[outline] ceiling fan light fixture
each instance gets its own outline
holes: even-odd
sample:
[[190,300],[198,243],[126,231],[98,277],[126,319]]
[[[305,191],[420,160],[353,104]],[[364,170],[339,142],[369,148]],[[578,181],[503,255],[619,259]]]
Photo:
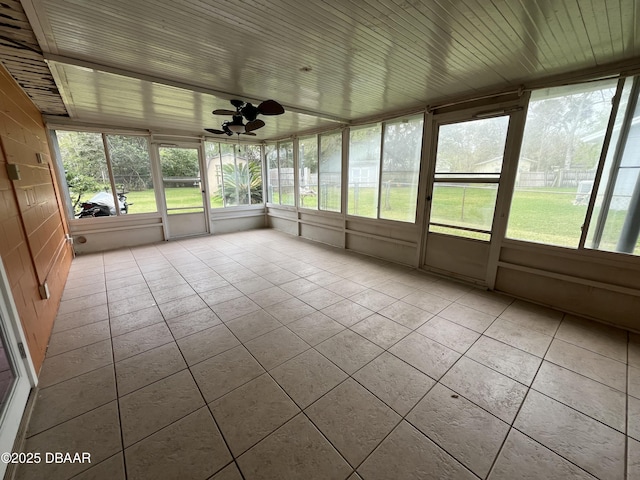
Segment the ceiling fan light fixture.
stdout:
[[230,131],[234,133],[244,133],[245,129],[245,127],[243,124],[229,123],[227,126]]

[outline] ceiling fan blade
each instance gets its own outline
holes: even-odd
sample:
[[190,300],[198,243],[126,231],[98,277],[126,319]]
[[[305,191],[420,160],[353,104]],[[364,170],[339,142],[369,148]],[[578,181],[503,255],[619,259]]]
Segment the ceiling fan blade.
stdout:
[[256,136],[256,134],[252,132],[248,131],[244,131],[246,132],[242,132],[241,134],[252,136]]
[[215,134],[225,134],[226,132],[222,130],[214,129],[205,128],[204,130],[210,133]]
[[258,108],[251,104],[251,103],[247,103],[241,108],[241,112],[245,119],[250,122],[255,120],[256,119],[259,112]]
[[259,119],[257,119],[247,123],[245,127],[246,132],[250,132],[256,130],[265,126],[265,122]]
[[217,115],[235,115],[236,113],[236,111],[225,109],[217,109],[213,111],[212,110],[212,114]]
[[274,100],[264,100],[258,107],[258,113],[265,115],[279,115],[284,113],[285,111],[283,106]]
[[238,109],[239,109],[246,103],[242,100],[236,99],[233,99],[229,101],[232,105]]

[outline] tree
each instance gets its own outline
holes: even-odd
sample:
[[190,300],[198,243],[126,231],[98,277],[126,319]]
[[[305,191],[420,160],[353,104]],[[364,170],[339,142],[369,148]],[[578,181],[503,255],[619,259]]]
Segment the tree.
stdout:
[[223,195],[225,205],[234,204],[242,205],[255,204],[259,204],[263,202],[262,189],[261,163],[253,161],[246,163],[241,163],[237,165],[231,164],[225,164],[222,166],[223,178]]

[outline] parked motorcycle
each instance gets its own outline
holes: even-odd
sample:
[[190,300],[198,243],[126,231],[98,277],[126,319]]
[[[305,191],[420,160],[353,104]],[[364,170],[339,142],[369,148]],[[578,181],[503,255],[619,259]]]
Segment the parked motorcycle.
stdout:
[[[99,192],[86,202],[81,203],[82,209],[78,215],[77,213],[78,218],[113,216],[117,215],[113,197],[110,193],[104,192]],[[133,204],[127,202],[126,192],[117,192],[119,206],[121,214],[128,214],[128,206]]]

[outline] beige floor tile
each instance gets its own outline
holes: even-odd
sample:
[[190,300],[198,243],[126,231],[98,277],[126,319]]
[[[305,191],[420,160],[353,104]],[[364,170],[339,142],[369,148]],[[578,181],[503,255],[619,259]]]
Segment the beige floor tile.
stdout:
[[297,278],[290,281],[279,285],[282,289],[295,296],[299,296],[305,293],[319,288],[318,285],[303,278]]
[[119,453],[95,465],[92,461],[93,466],[79,475],[74,477],[74,480],[125,480],[125,476],[124,457],[122,452]]
[[200,294],[206,292],[216,289],[229,286],[231,284],[220,276],[216,274],[211,274],[213,275],[209,275],[205,278],[194,279],[188,280],[189,285],[191,286],[194,291]]
[[351,472],[351,468],[335,449],[303,414],[297,416],[238,458],[238,464],[246,480],[342,480]]
[[341,382],[348,376],[334,364],[314,349],[310,349],[274,368],[270,373],[273,377],[300,407],[304,409]]
[[410,304],[400,301],[398,301],[382,309],[378,313],[412,330],[417,328],[434,316],[432,314]]
[[[113,401],[109,403],[27,439],[23,451],[28,452],[40,452],[44,460],[37,464],[24,464],[19,467],[16,476],[16,480],[35,480],[65,478],[69,478],[114,455],[121,449],[120,428],[118,418],[117,402]],[[92,463],[47,463],[44,459],[46,452],[90,452]]]
[[292,295],[287,292],[276,286],[271,287],[248,295],[249,298],[263,308],[291,299]]
[[241,343],[225,325],[221,324],[185,337],[176,340],[182,354],[189,365],[192,365],[199,362],[235,347]]
[[385,349],[387,349],[409,334],[411,330],[379,314],[373,314],[351,327],[352,330]]
[[163,323],[164,319],[157,305],[152,307],[110,318],[111,330],[111,334],[113,337],[129,333],[135,330],[153,325],[159,323]]
[[58,314],[62,315],[83,310],[90,307],[107,303],[107,296],[105,291],[94,291],[88,290],[85,295],[77,298],[61,301],[58,311]]
[[187,297],[194,296],[195,292],[190,285],[186,284],[181,284],[183,285],[172,286],[158,290],[154,290],[152,294],[155,299],[157,304],[163,304],[180,299]]
[[627,363],[627,331],[571,315],[566,315],[556,334],[557,338],[616,360]]
[[542,361],[542,359],[526,352],[483,335],[466,353],[465,356],[474,360],[526,385],[530,386]]
[[532,390],[528,395],[516,420],[514,426],[538,442],[554,451],[599,478],[605,480],[623,479],[624,475],[625,440],[624,435],[544,395]]
[[222,322],[212,310],[208,307],[181,316],[169,319],[166,322],[174,337],[177,339],[202,331],[214,326],[221,324]]
[[375,284],[372,289],[393,297],[397,299],[400,299],[414,292],[417,288],[404,284],[399,281],[395,280],[386,280],[379,284]]
[[593,476],[528,437],[517,430],[512,429],[509,434],[488,480],[512,480],[516,479],[525,480],[596,480]]
[[298,299],[318,310],[322,309],[339,302],[344,299],[344,297],[327,289],[320,287],[304,293],[297,296]]
[[315,348],[326,357],[347,373],[351,374],[382,353],[384,350],[377,345],[371,342],[365,338],[349,330],[345,330],[316,346]]
[[191,367],[191,371],[205,399],[208,403],[222,396],[265,372],[259,364],[242,345],[234,348],[202,362]]
[[151,384],[119,399],[123,438],[125,448],[205,405],[197,386],[188,370],[184,370]]
[[208,306],[197,294],[192,295],[179,298],[158,305],[162,313],[163,317],[167,320],[177,317],[206,308]]
[[364,462],[358,469],[358,473],[366,480],[383,480],[392,479],[415,480],[440,480],[444,479],[467,480],[472,480],[477,478],[469,471],[452,457],[407,422],[403,421],[399,425]]
[[40,388],[45,388],[80,375],[97,369],[113,363],[113,357],[110,340],[105,340],[100,342],[83,347],[49,358],[45,359],[40,375],[38,384]]
[[256,277],[253,271],[250,278],[233,283],[234,287],[236,288],[246,295],[249,295],[261,291],[265,290],[274,286],[275,285],[265,279],[260,277]]
[[225,322],[229,321],[257,311],[261,310],[261,307],[247,297],[243,296],[234,299],[225,301],[211,306],[212,309],[224,323]]
[[107,292],[113,290],[130,286],[142,284],[147,284],[145,277],[141,274],[137,274],[131,276],[120,278],[106,280],[106,284]]
[[280,322],[264,310],[260,309],[256,311],[233,319],[227,322],[226,325],[241,342],[246,342],[252,339],[276,329],[282,326]]
[[513,302],[513,298],[489,292],[475,289],[456,300],[457,303],[473,308],[492,316],[499,316],[506,309],[509,304]]
[[231,456],[213,419],[209,410],[204,407],[170,425],[125,450],[127,476],[128,480],[147,480],[200,478],[205,479],[212,475],[232,460]]
[[311,345],[316,345],[335,335],[345,329],[345,327],[321,312],[317,311],[311,314],[293,322],[287,325],[291,330],[305,341]]
[[88,308],[80,312],[75,312],[64,315],[57,315],[53,329],[53,333],[61,332],[67,330],[100,321],[109,319],[108,307],[106,304]]
[[306,279],[321,286],[325,286],[334,283],[343,279],[341,276],[326,271],[322,271],[308,276],[307,275]]
[[628,365],[628,394],[640,399],[640,368],[633,367]]
[[628,397],[628,419],[627,434],[636,440],[640,441],[640,399],[633,397]]
[[396,302],[395,298],[372,289],[369,289],[358,293],[350,297],[351,300],[372,311],[376,312]]
[[209,406],[220,429],[226,440],[233,455],[237,457],[299,413],[300,409],[267,373],[251,381],[213,402]]
[[427,394],[407,416],[406,420],[415,426],[423,433],[481,478],[486,478],[492,465],[509,430],[509,425],[487,412],[468,400],[455,394],[452,390],[438,384],[430,390]]
[[323,309],[322,312],[346,327],[350,327],[361,320],[373,314],[372,311],[348,299],[345,299],[341,301]]
[[630,438],[628,441],[627,470],[627,480],[632,480],[640,478],[640,442]]
[[325,285],[326,288],[345,297],[350,297],[367,290],[367,287],[359,283],[346,279],[344,279],[337,282]]
[[109,321],[105,320],[68,330],[51,335],[47,352],[47,356],[49,357],[98,342],[110,338],[110,332]]
[[270,370],[311,347],[308,344],[286,327],[283,326],[243,344],[266,370]]
[[533,330],[528,329],[503,319],[499,318],[484,332],[485,335],[520,349],[537,356],[543,357],[553,338]]
[[452,303],[437,315],[441,317],[470,329],[480,333],[482,333],[495,321],[496,317],[457,303]]
[[213,289],[202,292],[199,292],[199,296],[211,307],[232,300],[244,297],[244,295],[232,285],[228,284],[229,285],[217,287]]
[[34,408],[31,414],[27,435],[31,436],[87,412],[116,399],[115,379],[112,364],[46,388],[42,388],[37,391],[37,396]]
[[439,380],[451,366],[460,358],[460,354],[418,333],[413,332],[389,349],[393,354],[434,379]]
[[413,367],[387,352],[385,352],[356,372],[352,377],[401,415],[406,415],[435,383],[435,381]]
[[110,317],[114,317],[126,314],[127,313],[136,312],[143,309],[155,306],[156,302],[151,293],[145,293],[145,294],[129,297],[116,302],[110,302],[108,305],[109,313]]
[[144,295],[150,293],[150,290],[145,281],[141,283],[124,286],[124,287],[115,289],[111,289],[107,292],[108,302],[117,302],[125,299],[131,297],[135,297],[140,295]]
[[554,336],[563,317],[562,312],[545,307],[520,300],[517,300],[510,304],[499,317],[510,321],[524,327],[550,336]]
[[481,334],[440,317],[435,316],[415,331],[426,336],[460,353],[465,353],[478,338]]
[[567,405],[620,431],[625,432],[625,421],[626,395],[619,391],[554,364],[544,361],[533,383],[532,388]]
[[515,417],[528,389],[515,381],[470,359],[463,357],[453,366],[441,380],[443,384],[496,416],[507,423],[511,423]]
[[149,274],[144,274],[147,284],[152,292],[163,290],[167,288],[176,287],[182,285],[187,285],[188,282],[174,269],[170,269],[160,270],[152,272]]
[[626,391],[626,376],[627,372],[626,365],[622,363],[574,345],[555,338],[545,358],[545,359],[556,364],[600,382],[624,392]]
[[174,341],[173,337],[166,324],[163,322],[142,328],[126,334],[115,337],[112,339],[115,362],[117,362],[151,349]]
[[181,353],[176,344],[173,342],[150,350],[116,363],[115,367],[118,390],[118,395],[123,396],[149,384],[162,379],[187,368],[187,366]]
[[332,390],[305,410],[307,415],[347,460],[354,467],[360,464],[398,423],[401,417],[381,401],[352,379],[348,379]]
[[413,293],[403,298],[404,302],[411,304],[433,314],[437,314],[443,310],[451,304],[451,301],[433,294],[427,292],[423,290]]
[[628,358],[628,364],[635,367],[640,368],[640,334],[633,333],[629,332]]
[[299,276],[289,271],[283,269],[283,270],[266,273],[261,276],[275,285],[282,285],[293,281],[300,278]]
[[235,463],[235,462],[230,464],[224,468],[219,472],[213,476],[210,480],[243,480],[243,478]]
[[433,294],[451,301],[455,301],[459,298],[464,295],[472,289],[470,286],[457,282],[451,280],[434,278],[431,282],[427,283],[420,287],[423,290],[429,293]]
[[316,310],[312,307],[296,298],[290,298],[290,299],[264,308],[266,311],[277,319],[282,323],[286,325],[292,322],[315,312]]

